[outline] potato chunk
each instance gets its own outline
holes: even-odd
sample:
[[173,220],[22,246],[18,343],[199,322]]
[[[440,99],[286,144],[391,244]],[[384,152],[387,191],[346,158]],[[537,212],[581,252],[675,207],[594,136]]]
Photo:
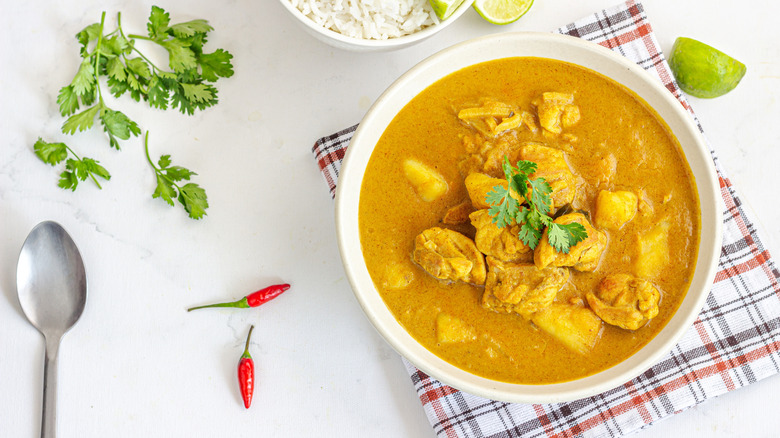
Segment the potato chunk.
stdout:
[[436,334],[438,343],[456,343],[477,340],[477,335],[475,329],[460,319],[444,313],[438,313],[436,320]]
[[628,330],[635,330],[641,327],[658,314],[659,310],[660,292],[651,283],[628,274],[613,274],[603,279],[599,284],[595,294],[590,292],[585,296],[592,310],[605,322]]
[[554,222],[560,224],[568,224],[574,222],[580,223],[585,227],[587,234],[586,238],[570,248],[569,253],[559,253],[549,243],[546,229],[534,253],[534,261],[539,270],[551,266],[560,267],[569,266],[579,271],[594,271],[598,265],[602,254],[607,244],[607,238],[605,233],[592,227],[586,217],[580,213],[569,213],[556,218]]
[[414,279],[414,274],[411,264],[409,267],[396,263],[391,263],[386,266],[383,286],[388,289],[393,289],[398,290],[407,288],[411,284]]
[[587,308],[568,304],[561,304],[555,303],[533,314],[532,322],[543,331],[547,333],[570,349],[580,354],[586,354],[591,351],[600,337],[602,326],[602,321],[594,312]]
[[536,312],[552,304],[558,292],[569,279],[569,271],[564,268],[549,268],[541,270],[537,269],[535,265],[527,263],[505,263],[487,256],[488,271],[485,289],[482,299],[482,307],[499,313],[518,313],[528,320]]
[[668,239],[670,226],[669,220],[665,218],[649,230],[637,236],[636,240],[637,248],[637,253],[634,262],[634,270],[636,275],[641,278],[651,279],[660,273],[670,260]]
[[403,170],[407,180],[411,183],[419,197],[426,202],[432,202],[444,195],[448,189],[448,184],[441,174],[432,168],[414,159],[408,159],[403,162]]
[[425,230],[415,238],[413,254],[413,261],[419,265],[430,274],[438,279],[452,281],[461,281],[477,285],[484,284],[486,276],[486,268],[483,254],[478,251],[473,241],[467,237],[455,231],[438,227],[434,227]]
[[614,230],[618,230],[635,216],[638,206],[638,198],[635,193],[628,191],[618,191],[612,192],[603,190],[598,193],[594,218],[594,223],[597,227]]
[[473,226],[477,229],[474,240],[478,250],[487,255],[502,261],[527,261],[529,262],[533,260],[533,251],[518,238],[519,226],[515,224],[500,229],[494,222],[487,209],[483,209],[475,212],[471,213],[469,217]]

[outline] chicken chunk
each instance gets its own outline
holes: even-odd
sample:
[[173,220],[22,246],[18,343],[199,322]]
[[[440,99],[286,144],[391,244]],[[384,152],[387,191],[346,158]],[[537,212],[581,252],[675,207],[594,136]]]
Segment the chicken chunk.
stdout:
[[574,98],[572,94],[553,92],[545,92],[537,106],[537,113],[539,117],[540,124],[546,131],[556,134],[560,134],[563,128],[571,127],[578,122],[580,118],[579,108],[573,104]]
[[602,330],[602,321],[594,312],[587,308],[569,304],[561,304],[555,303],[535,313],[531,319],[534,324],[570,349],[580,354],[586,354],[592,350],[599,338]]
[[477,335],[474,328],[462,320],[448,314],[442,313],[438,313],[436,320],[436,334],[438,343],[454,343],[472,341],[477,339]]
[[533,251],[518,238],[519,226],[515,224],[500,229],[494,222],[487,209],[474,211],[469,217],[472,224],[476,229],[474,241],[479,251],[487,255],[502,261],[525,261],[529,262],[533,260]]
[[431,275],[438,279],[452,281],[461,281],[477,285],[484,284],[486,276],[486,269],[484,257],[477,249],[473,241],[467,237],[452,230],[436,227],[425,230],[415,238],[413,254],[413,260]]
[[446,193],[448,189],[448,184],[442,175],[432,168],[414,159],[406,159],[403,164],[403,170],[406,177],[413,187],[420,198],[428,203],[438,199]]
[[558,208],[573,201],[576,194],[576,181],[574,176],[566,162],[564,152],[560,150],[546,146],[541,143],[529,142],[520,147],[519,159],[523,160],[532,161],[537,164],[537,169],[531,178],[544,178],[552,189],[551,198],[552,205],[550,211],[554,212]]
[[604,190],[599,192],[596,202],[596,207],[594,217],[594,225],[600,228],[604,228],[614,230],[618,230],[635,216],[638,206],[638,198],[635,193],[628,191],[618,191],[612,192]]
[[614,274],[603,279],[597,287],[596,293],[589,292],[586,297],[591,309],[605,322],[628,330],[635,330],[641,327],[658,314],[659,310],[660,292],[651,283],[628,274]]
[[551,266],[560,267],[569,266],[579,271],[594,271],[598,265],[602,254],[606,247],[607,238],[605,233],[592,227],[587,218],[582,213],[569,213],[555,219],[553,223],[566,224],[576,222],[581,224],[585,227],[587,234],[586,238],[570,248],[569,253],[560,253],[548,242],[548,233],[546,229],[541,240],[534,251],[534,261],[539,270]]
[[466,201],[459,204],[449,208],[442,219],[442,223],[447,224],[456,225],[466,223],[469,221],[469,215],[475,210],[471,202]]
[[642,278],[651,279],[660,273],[664,267],[668,264],[670,259],[668,242],[670,226],[669,220],[665,218],[647,231],[640,234],[636,237],[637,252],[634,262],[634,272],[637,276]]
[[558,292],[569,279],[569,270],[562,268],[550,268],[539,270],[533,264],[525,263],[505,263],[487,256],[488,271],[485,290],[482,299],[482,307],[499,313],[518,313],[528,320],[536,312],[552,304]]

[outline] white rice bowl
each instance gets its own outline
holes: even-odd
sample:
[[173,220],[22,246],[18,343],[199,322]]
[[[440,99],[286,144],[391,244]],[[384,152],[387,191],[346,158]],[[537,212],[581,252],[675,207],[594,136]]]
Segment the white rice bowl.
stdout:
[[318,25],[352,38],[371,40],[384,40],[401,37],[415,33],[425,28],[440,23],[428,0],[287,0],[299,11]]

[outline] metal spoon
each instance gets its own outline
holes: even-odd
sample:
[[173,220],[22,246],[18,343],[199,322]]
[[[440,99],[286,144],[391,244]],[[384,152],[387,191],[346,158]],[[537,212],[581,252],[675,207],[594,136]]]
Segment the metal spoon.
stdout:
[[79,319],[85,306],[87,285],[84,265],[76,245],[66,231],[58,223],[47,221],[35,226],[26,239],[21,250],[17,267],[17,290],[21,307],[27,318],[45,337],[45,356],[41,437],[56,437],[57,368],[58,351],[61,338]]

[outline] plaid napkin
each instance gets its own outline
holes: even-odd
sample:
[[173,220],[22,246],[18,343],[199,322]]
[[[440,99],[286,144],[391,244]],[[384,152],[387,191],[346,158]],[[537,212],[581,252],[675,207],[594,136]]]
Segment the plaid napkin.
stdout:
[[[718,270],[711,292],[699,317],[674,349],[657,364],[632,381],[596,396],[567,403],[538,405],[505,403],[481,398],[446,386],[404,361],[429,420],[436,434],[442,437],[570,437],[574,436],[615,437],[633,433],[663,418],[682,411],[706,400],[761,380],[780,371],[780,288],[778,281],[780,274],[759,238],[758,231],[742,207],[742,203],[720,165],[715,152],[710,148],[718,175],[725,208],[723,220],[723,243]],[[703,131],[691,108],[675,82],[640,3],[629,2],[599,12],[561,28],[558,32],[601,44],[632,60],[659,79],[690,113],[698,126]],[[342,158],[356,125],[316,141],[313,152],[333,196]]]

